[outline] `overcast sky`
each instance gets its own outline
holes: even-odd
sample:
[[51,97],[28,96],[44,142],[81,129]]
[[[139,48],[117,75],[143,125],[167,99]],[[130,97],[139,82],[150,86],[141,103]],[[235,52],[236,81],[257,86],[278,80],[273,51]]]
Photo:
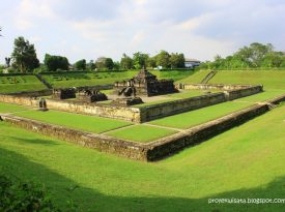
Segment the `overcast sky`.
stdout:
[[124,53],[130,56],[139,51],[153,56],[163,50],[170,52],[184,53],[186,58],[193,58],[201,60],[212,60],[216,54],[224,57],[253,42],[270,43],[279,51],[285,51],[285,0],[280,0],[7,0],[0,3],[0,24],[2,31],[0,41],[0,63],[5,64],[4,58],[12,54],[15,38],[22,36],[35,46],[38,57],[42,62],[45,54],[59,55],[67,57],[71,64],[81,59],[94,60],[101,56],[109,57],[118,62]]

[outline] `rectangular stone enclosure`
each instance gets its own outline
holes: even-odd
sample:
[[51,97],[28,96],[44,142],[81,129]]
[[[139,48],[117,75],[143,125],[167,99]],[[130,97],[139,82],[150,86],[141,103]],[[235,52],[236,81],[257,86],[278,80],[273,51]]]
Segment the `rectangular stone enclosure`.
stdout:
[[[129,106],[129,107],[118,106],[112,105],[102,105],[86,103],[75,102],[71,102],[53,99],[46,99],[47,108],[52,109],[70,112],[80,113],[84,114],[93,115],[115,119],[119,119],[133,122],[137,123],[141,123],[176,114],[216,104],[254,94],[262,92],[263,88],[261,85],[255,86],[239,87],[239,89],[207,94],[200,96],[193,97],[156,104],[147,106],[143,106],[138,108]],[[39,103],[39,98],[26,97],[9,95],[0,95],[0,102],[14,103],[18,104],[23,105],[38,107]]]

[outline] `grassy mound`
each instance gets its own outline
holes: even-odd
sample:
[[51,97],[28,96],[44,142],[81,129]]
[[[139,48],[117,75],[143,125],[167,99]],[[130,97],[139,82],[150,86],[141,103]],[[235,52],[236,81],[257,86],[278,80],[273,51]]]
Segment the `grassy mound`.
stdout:
[[[271,70],[246,70],[240,71],[236,70],[238,71],[218,71],[216,75],[207,83],[212,84],[242,84],[249,85],[260,84],[264,85],[265,89],[281,89],[285,90],[285,85],[284,81],[285,77],[285,71]],[[203,79],[210,71],[201,70],[190,76],[178,82],[185,83],[198,83],[202,81]]]
[[39,81],[37,77],[33,75],[14,75],[9,76],[1,75],[0,78],[0,93],[10,93],[24,91],[33,91],[47,89],[47,87],[40,81]]

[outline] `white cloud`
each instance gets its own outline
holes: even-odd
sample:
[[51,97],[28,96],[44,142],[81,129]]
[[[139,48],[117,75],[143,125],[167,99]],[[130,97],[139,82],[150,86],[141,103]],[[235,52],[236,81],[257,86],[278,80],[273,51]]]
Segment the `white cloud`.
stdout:
[[186,56],[201,59],[212,59],[214,55],[219,54],[225,56],[245,45],[256,42],[272,43],[276,48],[285,51],[285,26],[282,22],[285,17],[285,0],[256,0],[248,1],[242,0],[238,1],[230,0],[166,0],[95,0],[84,0],[80,1],[70,0],[12,0],[14,1],[5,1],[0,6],[1,11],[11,11],[3,13],[3,20],[8,20],[4,23],[0,23],[4,30],[2,34],[6,35],[5,39],[10,39],[0,51],[0,55],[6,55],[13,39],[19,36],[27,37],[39,50],[39,56],[46,53],[57,54],[65,54],[72,62],[82,58],[91,59],[105,55],[119,60],[123,53],[130,55],[138,51],[154,55],[162,49],[172,52],[182,52]]
[[55,19],[56,17],[52,9],[56,1],[54,0],[40,0],[42,1],[34,0],[22,0],[16,9],[15,22],[18,28],[24,30],[29,29],[33,27],[35,27],[40,24],[40,21],[44,19]]

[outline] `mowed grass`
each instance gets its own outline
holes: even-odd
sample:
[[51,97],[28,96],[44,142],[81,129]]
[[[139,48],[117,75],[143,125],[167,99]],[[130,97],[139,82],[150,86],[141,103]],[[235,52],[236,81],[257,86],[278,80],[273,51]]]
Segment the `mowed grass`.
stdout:
[[116,120],[105,118],[95,116],[91,116],[79,114],[70,113],[66,112],[49,110],[44,112],[40,111],[36,108],[32,109],[27,107],[3,103],[1,103],[0,108],[0,113],[11,113],[18,116],[31,119],[36,120],[43,122],[62,126],[67,127],[73,129],[81,130],[94,133],[100,133],[111,130],[126,126],[133,124],[125,121]]
[[10,93],[24,91],[39,90],[43,90],[48,88],[34,76],[32,75],[21,75],[19,76],[0,76],[0,93]]
[[250,85],[257,84],[263,84],[265,89],[281,89],[285,90],[284,77],[285,79],[285,71],[272,71],[274,70],[266,71],[257,70],[255,71],[218,71],[216,75],[208,82],[211,84],[246,84]]
[[149,142],[156,139],[167,136],[178,131],[173,130],[165,129],[152,126],[141,126],[143,125],[130,126],[134,123],[129,122],[100,117],[69,113],[60,111],[55,111],[51,110],[44,112],[40,111],[36,108],[30,108],[13,104],[1,103],[0,106],[0,113],[10,113],[17,116],[52,124],[58,125],[66,127],[73,129],[85,131],[95,133],[102,133],[106,132],[111,131],[108,135],[121,139],[127,140],[135,142]]
[[284,140],[285,134],[285,106],[283,105],[241,126],[237,127],[199,145],[187,149],[167,159],[154,163],[144,163],[128,160],[47,137],[15,127],[7,123],[0,122],[0,171],[10,175],[17,176],[23,180],[29,180],[45,184],[47,192],[54,201],[68,211],[67,201],[77,204],[82,211],[174,211],[276,211],[284,211],[284,204],[208,204],[210,198],[246,199],[251,198],[284,198],[285,186],[284,154],[285,144]]
[[108,135],[121,139],[135,142],[144,143],[150,142],[155,140],[178,132],[179,131],[168,129],[160,128],[151,126],[141,125],[136,125],[129,127],[125,128],[106,133]]
[[213,70],[198,70],[200,71],[195,71],[193,74],[178,81],[178,83],[196,84],[202,83],[200,82]]
[[191,111],[171,116],[163,118],[149,122],[150,124],[162,126],[172,127],[176,128],[185,129],[216,119],[229,114],[246,108],[256,103],[265,101],[281,95],[285,95],[285,92],[280,90],[276,90],[274,91],[268,91],[253,95],[242,98],[237,99],[233,101],[218,104]]
[[223,103],[207,107],[191,111],[175,115],[159,119],[149,122],[151,124],[155,125],[171,127],[175,128],[186,129],[206,122],[212,120],[219,118],[226,115],[237,111],[245,108],[253,104],[250,102],[226,102],[224,103]]
[[134,73],[131,71],[111,72],[105,71],[103,72],[81,72],[83,73],[78,72],[72,73],[74,72],[67,72],[51,74],[42,74],[42,77],[54,87],[57,88],[67,87],[90,86],[99,85],[114,84],[116,80],[117,81],[120,81],[131,78]]

